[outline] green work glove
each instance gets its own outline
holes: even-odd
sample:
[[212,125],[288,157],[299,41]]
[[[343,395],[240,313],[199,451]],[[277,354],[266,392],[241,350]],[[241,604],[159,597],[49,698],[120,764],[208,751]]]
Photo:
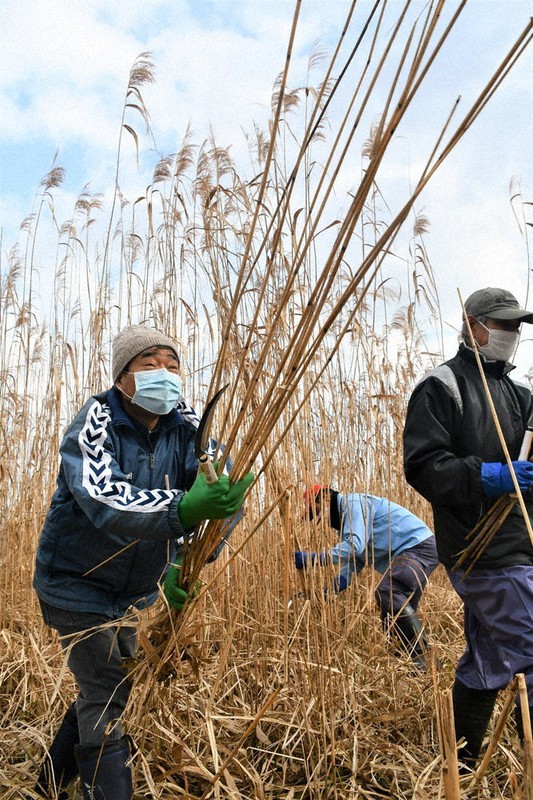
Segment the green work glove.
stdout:
[[179,582],[180,575],[181,559],[177,558],[175,564],[172,564],[166,576],[163,587],[163,592],[170,606],[180,612],[182,611],[189,596],[189,601],[198,596],[201,586],[200,581],[196,581],[194,589],[190,596],[186,590],[182,588]]
[[216,483],[208,484],[202,471],[197,477],[190,489],[181,499],[178,505],[178,515],[182,526],[186,529],[194,527],[206,519],[224,519],[233,515],[242,505],[245,493],[248,488],[254,480],[254,474],[250,472],[245,475],[243,479],[232,485],[228,476],[224,474],[220,475]]

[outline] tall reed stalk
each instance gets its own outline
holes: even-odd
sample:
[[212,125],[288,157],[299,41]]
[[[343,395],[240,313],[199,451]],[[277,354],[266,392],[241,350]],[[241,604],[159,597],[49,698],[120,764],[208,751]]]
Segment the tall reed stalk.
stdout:
[[[416,209],[421,192],[489,100],[532,36],[529,25],[460,123],[434,120],[434,146],[418,160],[424,164],[415,185],[389,207],[383,168],[406,113],[420,113],[419,90],[460,17],[461,1],[445,20],[448,3],[376,3],[363,19],[356,3],[347,4],[345,24],[330,58],[314,52],[309,65],[310,85],[292,88],[291,57],[299,38],[297,2],[284,71],[274,85],[272,118],[267,131],[255,125],[246,134],[251,167],[243,169],[211,134],[199,146],[187,130],[178,152],[159,158],[150,184],[131,201],[121,193],[125,133],[134,141],[137,158],[143,158],[143,137],[135,125],[150,123],[142,89],[154,78],[150,54],[141,54],[129,76],[118,141],[115,181],[110,203],[83,188],[66,222],[56,219],[55,202],[64,172],[55,164],[42,182],[33,213],[22,223],[19,242],[2,261],[0,289],[0,501],[2,513],[0,619],[0,785],[7,800],[32,787],[38,762],[75,690],[56,640],[41,622],[31,582],[36,544],[54,484],[61,431],[89,393],[108,386],[111,337],[125,324],[146,320],[182,342],[186,396],[199,411],[218,386],[230,382],[214,422],[214,434],[226,444],[237,476],[252,467],[258,476],[246,502],[245,516],[220,558],[206,567],[206,556],[220,539],[221,526],[209,523],[189,549],[185,577],[203,581],[200,597],[177,619],[159,602],[140,625],[141,647],[127,723],[135,744],[134,769],[137,798],[399,798],[442,798],[442,767],[454,754],[440,749],[450,724],[435,723],[435,707],[448,689],[463,645],[459,603],[442,572],[434,573],[421,610],[442,670],[426,677],[412,674],[409,662],[392,654],[381,630],[373,594],[379,576],[368,568],[342,595],[323,594],[334,577],[327,568],[302,578],[292,567],[292,549],[323,549],[333,544],[331,531],[304,518],[301,489],[318,479],[343,491],[367,490],[399,502],[430,521],[426,504],[403,481],[401,435],[407,397],[417,377],[443,355],[437,284],[431,265],[427,218]],[[484,779],[493,798],[501,797],[523,778],[511,722],[502,729]],[[42,267],[54,262],[54,278]],[[464,797],[478,791],[464,784]]]

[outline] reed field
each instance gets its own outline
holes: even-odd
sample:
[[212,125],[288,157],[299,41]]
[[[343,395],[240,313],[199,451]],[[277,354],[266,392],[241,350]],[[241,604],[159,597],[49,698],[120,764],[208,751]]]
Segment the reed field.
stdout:
[[221,523],[208,523],[191,549],[188,580],[201,579],[201,593],[178,618],[160,601],[140,618],[141,646],[131,673],[135,683],[125,723],[133,741],[135,798],[249,800],[527,798],[523,759],[511,716],[482,775],[457,777],[449,747],[449,690],[463,645],[461,606],[441,567],[432,575],[420,609],[431,645],[430,668],[422,674],[385,639],[373,595],[379,575],[366,568],[344,594],[325,593],[335,574],[328,567],[298,574],[291,559],[294,549],[323,549],[336,543],[335,532],[305,518],[302,491],[312,482],[330,483],[341,492],[366,490],[404,505],[431,524],[431,510],[403,478],[401,438],[406,405],[415,380],[443,357],[438,293],[426,235],[431,223],[416,207],[422,190],[472,123],[483,125],[482,110],[531,39],[531,24],[494,69],[476,103],[458,120],[435,120],[433,149],[419,154],[420,174],[393,205],[380,174],[407,109],[423,114],[415,102],[426,73],[460,16],[461,2],[445,21],[442,3],[423,5],[415,27],[400,2],[391,10],[378,3],[370,16],[351,29],[353,8],[348,2],[346,29],[333,53],[311,55],[309,86],[291,86],[290,57],[298,20],[298,3],[285,66],[273,88],[271,120],[266,130],[251,122],[246,138],[248,164],[234,162],[231,147],[187,133],[176,152],[159,158],[150,184],[135,197],[125,197],[120,186],[128,148],[143,159],[149,116],[142,91],[156,78],[150,53],[141,54],[131,69],[119,126],[115,191],[105,196],[84,187],[66,220],[58,218],[56,204],[65,175],[56,163],[40,184],[32,213],[22,222],[18,242],[0,257],[0,463],[2,535],[0,541],[0,798],[29,798],[41,759],[75,690],[55,635],[43,625],[31,584],[36,545],[54,486],[62,431],[89,394],[110,386],[110,341],[123,325],[147,321],[181,342],[185,398],[200,412],[217,389],[228,383],[213,423],[213,434],[226,444],[238,477],[251,468],[257,476],[245,503],[245,515],[217,562],[206,565],[206,542],[217,542]]

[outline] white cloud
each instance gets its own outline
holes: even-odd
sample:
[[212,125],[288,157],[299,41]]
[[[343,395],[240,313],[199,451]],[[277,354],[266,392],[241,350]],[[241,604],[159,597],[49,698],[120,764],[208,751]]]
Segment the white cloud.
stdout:
[[109,56],[124,48],[125,36],[118,28],[114,30],[96,20],[89,4],[65,3],[54,0],[39,4],[23,1],[19,3],[6,3],[10,12],[5,14],[1,37],[5,63],[9,68],[9,81],[7,71],[2,84],[16,85],[21,82],[36,81],[28,89],[39,92],[39,81],[59,80],[64,83],[70,82],[73,87],[92,85],[110,72]]

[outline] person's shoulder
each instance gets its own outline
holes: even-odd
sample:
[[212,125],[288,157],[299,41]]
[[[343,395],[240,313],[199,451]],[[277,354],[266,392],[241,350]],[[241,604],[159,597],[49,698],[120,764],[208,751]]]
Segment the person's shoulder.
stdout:
[[361,491],[359,492],[353,492],[348,494],[344,496],[345,501],[351,504],[357,504],[363,506],[379,502],[382,498],[365,491]]
[[186,401],[183,398],[171,412],[173,424],[187,430],[191,436],[195,436],[200,423],[200,419],[195,409]]
[[526,384],[523,380],[519,380],[515,378],[510,375],[506,375],[506,378],[512,382],[517,389],[521,392],[525,394],[533,395],[533,389],[531,385]]
[[108,391],[95,394],[88,397],[79,408],[72,418],[72,422],[84,418],[91,409],[98,408],[105,408],[109,409],[108,396]]
[[88,429],[93,433],[96,429],[101,427],[105,417],[108,421],[110,417],[110,410],[107,401],[107,392],[103,392],[88,397],[82,405],[66,425],[62,435],[62,439],[64,443],[69,439],[78,437],[81,431]]
[[512,383],[517,394],[521,397],[523,402],[532,409],[533,414],[533,391],[531,386],[523,382],[510,377],[508,374],[505,378]]
[[460,370],[456,355],[455,357],[427,371],[416,383],[414,389],[416,390],[422,387],[438,383],[442,384],[451,390],[454,395],[458,392],[457,374]]
[[457,354],[452,358],[436,366],[424,374],[415,385],[412,392],[409,406],[411,410],[422,398],[431,397],[450,398],[462,414],[463,401],[461,388],[464,384],[465,377],[463,359],[460,349]]

